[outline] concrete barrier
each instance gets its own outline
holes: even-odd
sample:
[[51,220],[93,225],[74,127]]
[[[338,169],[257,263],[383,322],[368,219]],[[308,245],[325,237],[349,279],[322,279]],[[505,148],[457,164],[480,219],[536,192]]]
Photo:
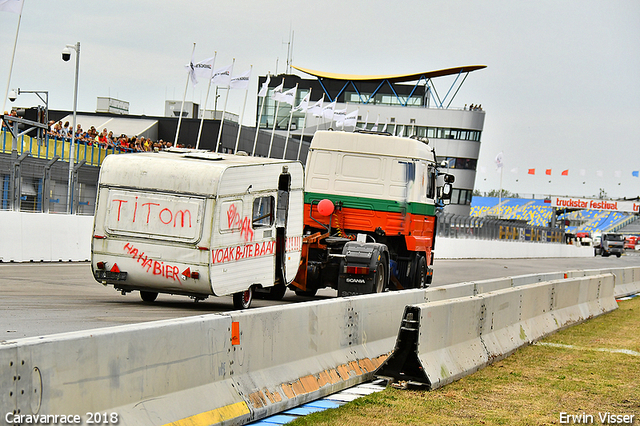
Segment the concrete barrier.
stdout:
[[91,235],[93,227],[93,216],[83,216],[60,214],[52,214],[0,211],[0,261],[4,262],[77,261],[90,260],[90,253]]
[[614,275],[604,274],[523,285],[451,300],[407,306],[403,318],[394,351],[376,372],[377,376],[424,386],[434,389],[458,379],[510,354],[521,346],[531,343],[559,329],[615,309],[617,305],[614,298]]
[[[86,216],[0,211],[0,233],[3,237],[0,241],[0,261],[7,262],[52,261],[83,261],[90,258],[90,247],[93,225],[93,216]],[[436,258],[441,259],[493,258],[539,258],[562,257],[593,257],[592,248],[566,245],[512,241],[495,241],[438,237],[436,245]]]
[[[540,312],[552,310],[553,316],[542,329],[564,326],[602,308],[610,309],[616,306],[602,301],[612,292],[613,275],[608,275],[611,286],[603,285],[601,276],[582,277],[532,285],[538,290],[529,290],[529,282],[538,283],[540,275],[518,277],[463,283],[442,287],[319,301],[162,321],[0,342],[0,404],[3,414],[57,414],[116,413],[121,425],[154,425],[172,423],[177,425],[224,424],[243,424],[327,395],[369,379],[393,349],[406,306],[426,304],[434,309],[428,319],[434,323],[427,331],[438,344],[434,359],[441,359],[439,381],[451,380],[463,371],[472,371],[495,357],[497,353],[512,350],[498,329],[520,333],[521,326],[525,337],[516,341],[529,341],[539,334]],[[624,271],[617,274],[631,279],[632,275]],[[490,302],[487,294],[497,298]]]
[[640,267],[628,267],[626,268],[594,269],[590,270],[569,271],[566,273],[568,277],[598,275],[604,273],[612,273],[615,277],[616,281],[614,293],[616,298],[624,297],[633,294],[640,293]]
[[514,241],[486,240],[474,239],[461,239],[442,237],[438,237],[436,241],[436,249],[435,254],[437,259],[476,259],[499,258],[520,258],[593,257],[593,248],[588,246],[579,246],[553,243],[541,243]]

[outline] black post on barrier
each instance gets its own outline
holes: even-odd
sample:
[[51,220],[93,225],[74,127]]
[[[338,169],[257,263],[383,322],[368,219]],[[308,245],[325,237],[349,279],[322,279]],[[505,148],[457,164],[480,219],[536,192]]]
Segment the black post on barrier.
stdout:
[[72,179],[70,183],[72,186],[71,190],[72,196],[73,209],[69,212],[72,214],[77,214],[78,212],[79,201],[78,180],[78,172],[81,167],[86,163],[86,159],[82,159],[73,167]]
[[48,161],[44,167],[43,183],[42,198],[42,213],[49,213],[50,192],[51,168],[55,162],[57,162],[60,158],[60,156],[56,155],[49,161]]
[[16,149],[12,150],[11,159],[12,167],[11,165],[10,186],[10,191],[11,209],[14,211],[20,211],[21,203],[21,163],[31,153],[27,152],[23,152],[19,157]]

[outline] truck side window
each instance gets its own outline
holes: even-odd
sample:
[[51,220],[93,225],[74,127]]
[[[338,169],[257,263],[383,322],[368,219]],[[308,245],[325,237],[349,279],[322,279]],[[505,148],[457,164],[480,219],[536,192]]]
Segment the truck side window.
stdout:
[[267,227],[272,227],[274,220],[274,212],[275,200],[273,196],[268,196],[264,197],[255,198],[253,202],[252,221],[252,228]]

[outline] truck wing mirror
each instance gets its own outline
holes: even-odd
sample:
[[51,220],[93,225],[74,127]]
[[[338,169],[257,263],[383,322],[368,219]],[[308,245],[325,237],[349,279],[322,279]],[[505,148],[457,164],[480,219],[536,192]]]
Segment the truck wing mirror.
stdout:
[[440,188],[439,189],[439,198],[442,200],[449,200],[451,199],[452,191],[452,187],[451,183],[446,183]]

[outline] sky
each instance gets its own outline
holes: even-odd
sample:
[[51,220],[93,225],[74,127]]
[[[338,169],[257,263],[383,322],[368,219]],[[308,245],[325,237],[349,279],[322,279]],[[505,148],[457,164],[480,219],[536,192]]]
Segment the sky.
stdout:
[[[182,100],[187,76],[184,66],[190,60],[194,42],[196,62],[217,54],[216,69],[235,61],[234,75],[254,67],[243,123],[249,124],[256,113],[257,76],[285,72],[289,39],[293,38],[292,65],[320,71],[367,75],[415,73],[467,65],[487,65],[485,69],[470,73],[451,106],[460,108],[465,104],[480,104],[486,113],[475,188],[482,192],[502,188],[521,195],[596,196],[603,191],[610,197],[640,197],[640,179],[631,173],[640,170],[640,5],[637,0],[498,0],[400,0],[396,1],[326,0],[322,2],[238,0],[232,2],[151,0],[96,2],[73,0],[25,0],[10,88],[31,91],[49,91],[49,108],[72,110],[75,56],[63,63],[60,53],[66,44],[81,43],[78,102],[78,111],[95,112],[98,97],[111,97],[130,102],[130,114],[163,115],[165,100]],[[4,95],[19,15],[0,11],[0,89]],[[187,90],[187,100],[203,104],[208,86],[203,82]],[[23,94],[13,103],[7,102],[6,108],[35,106],[40,102],[35,94]],[[230,93],[227,110],[240,115],[245,93],[234,91]],[[495,162],[496,154],[503,152],[502,184]],[[434,81],[440,93],[451,83],[443,78]],[[212,94],[206,108],[214,108]]]

